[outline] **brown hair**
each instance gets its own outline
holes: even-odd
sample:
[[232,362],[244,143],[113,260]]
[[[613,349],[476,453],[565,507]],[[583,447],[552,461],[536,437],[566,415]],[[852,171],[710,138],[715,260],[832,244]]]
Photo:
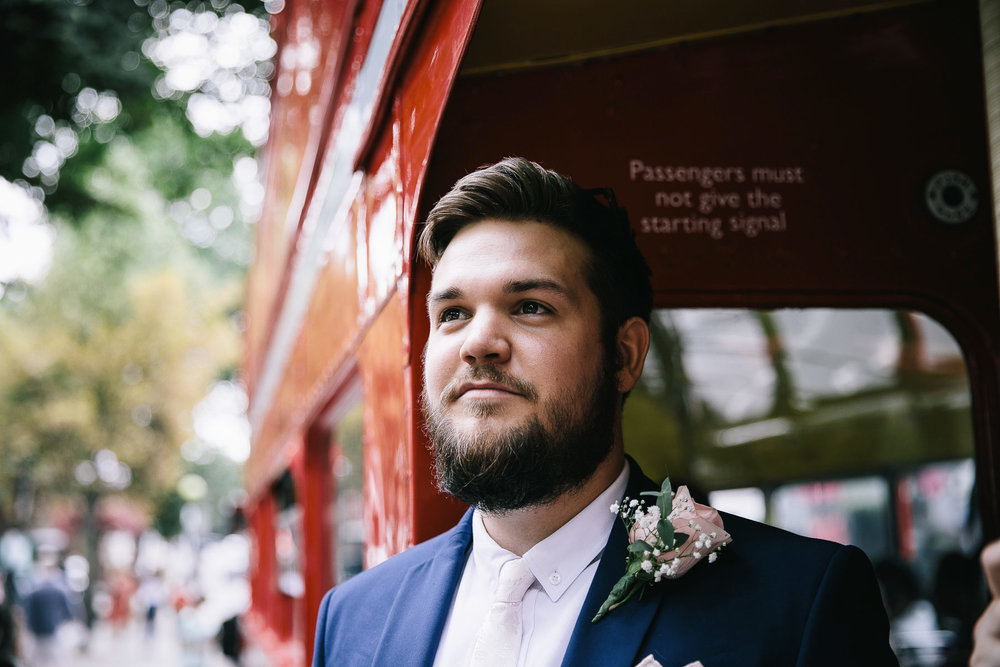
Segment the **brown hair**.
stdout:
[[[432,208],[419,240],[418,255],[430,265],[435,266],[456,234],[466,226],[489,218],[508,221],[536,221],[564,229],[581,240],[589,248],[590,260],[583,268],[588,285],[597,298],[602,314],[601,329],[606,343],[613,345],[619,327],[633,316],[649,321],[652,304],[650,269],[638,248],[624,209],[618,207],[610,190],[584,190],[568,177],[523,158],[509,157],[494,164],[482,167],[460,179]],[[608,205],[602,204],[594,195],[602,193]]]

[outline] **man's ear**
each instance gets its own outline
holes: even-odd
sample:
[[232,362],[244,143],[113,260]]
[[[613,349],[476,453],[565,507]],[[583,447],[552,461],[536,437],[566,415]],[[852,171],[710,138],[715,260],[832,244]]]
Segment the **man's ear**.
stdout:
[[619,328],[617,336],[617,351],[621,365],[617,372],[618,392],[625,394],[633,388],[641,375],[650,340],[648,324],[641,317],[632,317]]

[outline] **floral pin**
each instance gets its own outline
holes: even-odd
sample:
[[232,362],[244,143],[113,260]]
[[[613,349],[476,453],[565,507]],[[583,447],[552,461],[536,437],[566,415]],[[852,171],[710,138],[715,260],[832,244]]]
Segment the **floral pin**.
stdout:
[[651,586],[665,578],[673,579],[681,576],[703,559],[714,562],[721,548],[733,540],[723,528],[723,523],[716,509],[693,501],[686,486],[681,486],[674,495],[667,477],[658,492],[642,492],[641,495],[656,497],[656,503],[648,508],[645,501],[627,498],[611,506],[611,511],[621,517],[629,534],[626,574],[617,582],[591,622],[596,623],[608,613],[628,600],[638,592],[641,597],[647,584]]

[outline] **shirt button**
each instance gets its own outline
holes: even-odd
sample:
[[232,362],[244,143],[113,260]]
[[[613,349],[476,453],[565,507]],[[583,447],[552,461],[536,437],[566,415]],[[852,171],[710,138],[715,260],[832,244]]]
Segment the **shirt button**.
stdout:
[[549,576],[549,580],[552,585],[559,585],[561,581],[561,577],[558,572],[554,572]]

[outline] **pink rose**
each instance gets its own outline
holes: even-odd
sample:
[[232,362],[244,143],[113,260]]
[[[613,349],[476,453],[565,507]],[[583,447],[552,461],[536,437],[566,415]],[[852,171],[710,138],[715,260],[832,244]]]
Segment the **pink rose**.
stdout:
[[[717,511],[710,507],[693,501],[686,486],[680,486],[674,496],[670,512],[667,518],[675,532],[689,536],[680,547],[654,556],[654,560],[667,566],[660,568],[661,576],[667,578],[677,578],[685,573],[703,558],[712,557],[717,548],[730,542],[732,537],[723,529],[723,523]],[[630,541],[641,540],[651,545],[655,545],[659,536],[656,528],[658,516],[656,508],[649,508],[653,511],[633,524],[630,531]]]
[[681,576],[701,560],[714,562],[722,546],[732,541],[731,536],[724,530],[722,521],[717,511],[710,507],[694,502],[686,486],[681,486],[674,495],[668,478],[663,481],[660,492],[643,492],[642,495],[657,497],[656,504],[647,507],[644,501],[627,498],[611,506],[611,511],[621,517],[629,533],[626,571],[614,586],[593,619],[593,623],[599,622],[605,615],[627,601],[646,586]]

